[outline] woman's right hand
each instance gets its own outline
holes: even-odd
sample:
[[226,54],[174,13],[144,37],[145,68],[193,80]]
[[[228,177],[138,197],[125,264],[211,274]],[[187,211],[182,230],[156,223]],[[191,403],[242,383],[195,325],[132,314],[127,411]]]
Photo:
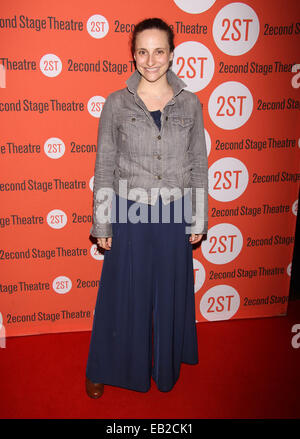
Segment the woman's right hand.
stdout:
[[97,241],[98,245],[106,250],[110,250],[111,249],[112,241],[112,237],[104,237],[102,238],[97,238]]

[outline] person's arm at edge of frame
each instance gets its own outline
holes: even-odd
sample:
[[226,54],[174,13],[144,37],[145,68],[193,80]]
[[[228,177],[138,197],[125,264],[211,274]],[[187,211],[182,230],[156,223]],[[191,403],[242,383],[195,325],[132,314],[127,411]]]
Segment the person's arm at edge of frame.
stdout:
[[204,234],[207,234],[208,228],[208,161],[204,130],[203,114],[202,105],[198,97],[195,94],[196,100],[195,120],[190,139],[190,151],[192,164],[191,177],[192,201],[192,215],[193,221],[191,227],[191,233],[190,242],[193,244],[200,242]]
[[[97,148],[95,166],[93,192],[93,224],[90,232],[93,237],[97,238],[98,245],[107,250],[111,249],[112,237],[112,226],[109,221],[111,210],[111,203],[114,191],[113,186],[115,163],[117,148],[115,141],[113,119],[113,109],[111,96],[108,96],[103,106],[98,127]],[[104,203],[107,209],[108,215],[103,216]]]

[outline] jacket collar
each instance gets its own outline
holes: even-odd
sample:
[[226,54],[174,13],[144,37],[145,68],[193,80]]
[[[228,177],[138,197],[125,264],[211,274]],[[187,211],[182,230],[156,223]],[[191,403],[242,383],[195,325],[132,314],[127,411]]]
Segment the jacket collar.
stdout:
[[[174,96],[178,95],[182,90],[184,88],[187,86],[184,81],[177,76],[170,68],[167,72],[167,79],[173,90],[174,94]],[[137,88],[141,78],[141,76],[137,69],[127,80],[126,83],[128,89],[131,93],[136,94],[137,92]]]

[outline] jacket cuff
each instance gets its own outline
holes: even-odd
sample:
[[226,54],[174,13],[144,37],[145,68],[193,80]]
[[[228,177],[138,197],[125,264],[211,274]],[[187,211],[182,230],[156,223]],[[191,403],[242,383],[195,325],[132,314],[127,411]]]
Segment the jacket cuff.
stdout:
[[190,233],[199,234],[203,235],[208,233],[208,223],[206,220],[203,225],[203,221],[201,225],[199,225],[195,224],[190,227]]
[[97,238],[106,237],[111,237],[113,236],[112,231],[112,225],[108,223],[107,224],[99,225],[93,225],[90,231],[90,233],[93,237]]

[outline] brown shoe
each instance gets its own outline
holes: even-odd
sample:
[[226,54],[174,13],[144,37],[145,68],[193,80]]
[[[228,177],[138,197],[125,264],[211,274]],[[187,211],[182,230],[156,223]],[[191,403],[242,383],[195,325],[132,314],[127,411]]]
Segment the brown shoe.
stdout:
[[104,391],[104,384],[100,383],[94,383],[86,377],[86,392],[89,397],[95,399],[101,397]]

